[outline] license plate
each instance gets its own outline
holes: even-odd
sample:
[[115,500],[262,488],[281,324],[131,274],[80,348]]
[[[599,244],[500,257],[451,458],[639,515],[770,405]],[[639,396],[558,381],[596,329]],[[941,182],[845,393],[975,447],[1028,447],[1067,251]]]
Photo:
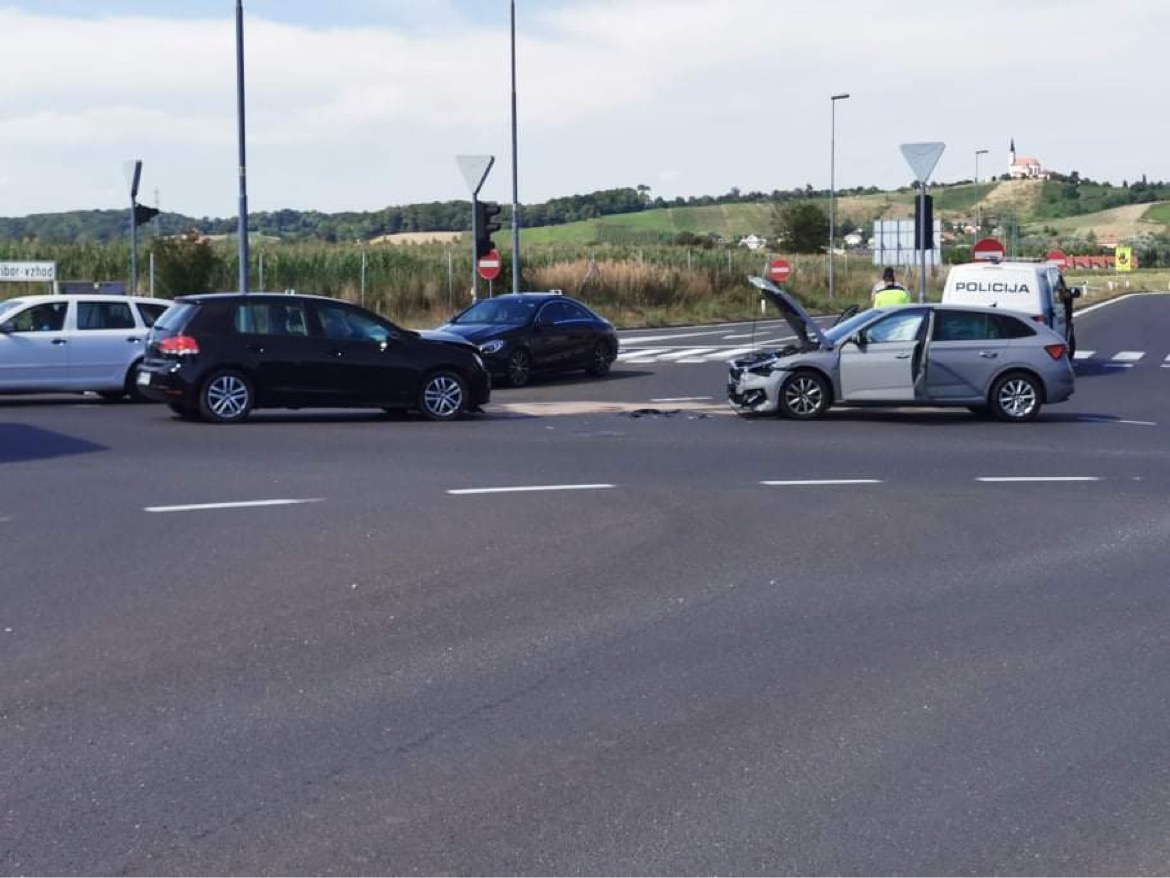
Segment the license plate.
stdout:
[[151,378],[150,373],[140,370],[137,374],[137,384],[140,386],[149,386]]

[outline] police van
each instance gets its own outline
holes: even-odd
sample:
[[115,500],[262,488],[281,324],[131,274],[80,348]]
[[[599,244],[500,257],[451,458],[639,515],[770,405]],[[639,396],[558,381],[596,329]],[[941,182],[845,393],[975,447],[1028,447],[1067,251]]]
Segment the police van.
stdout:
[[1058,266],[1044,262],[1003,262],[989,261],[956,265],[949,270],[941,301],[948,304],[996,307],[1026,315],[1035,321],[1050,327],[1068,340],[1070,358],[1075,351],[1076,340],[1073,319],[1072,299],[1082,294],[1080,288],[1071,288],[1066,284]]

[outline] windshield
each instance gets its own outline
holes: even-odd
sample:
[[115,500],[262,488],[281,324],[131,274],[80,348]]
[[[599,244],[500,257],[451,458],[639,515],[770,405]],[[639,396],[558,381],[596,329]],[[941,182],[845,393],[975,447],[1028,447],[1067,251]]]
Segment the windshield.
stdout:
[[835,346],[859,328],[870,322],[882,313],[877,309],[868,309],[857,314],[847,320],[832,327],[824,332],[825,337],[831,345]]
[[500,299],[490,299],[478,303],[458,316],[451,322],[457,324],[478,324],[523,325],[529,322],[536,307],[536,302],[517,300],[507,301]]
[[24,304],[24,300],[18,299],[12,299],[6,301],[0,302],[0,319],[3,319],[5,315],[15,310]]

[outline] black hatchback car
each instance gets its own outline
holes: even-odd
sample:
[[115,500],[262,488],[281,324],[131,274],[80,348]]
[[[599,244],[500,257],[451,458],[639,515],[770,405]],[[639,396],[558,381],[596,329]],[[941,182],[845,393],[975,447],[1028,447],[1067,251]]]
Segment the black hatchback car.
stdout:
[[607,374],[619,352],[619,340],[614,326],[580,302],[557,293],[519,293],[499,296],[476,303],[453,318],[439,330],[458,335],[476,344],[492,374],[504,378],[513,388],[527,384],[534,372],[584,370],[595,377]]
[[427,419],[445,421],[477,409],[490,399],[490,377],[476,347],[456,336],[408,331],[362,308],[330,298],[291,294],[252,294],[224,293],[181,297],[154,323],[138,373],[138,388],[144,396],[167,403],[176,414],[222,423],[239,422],[255,408],[370,407],[417,410]]

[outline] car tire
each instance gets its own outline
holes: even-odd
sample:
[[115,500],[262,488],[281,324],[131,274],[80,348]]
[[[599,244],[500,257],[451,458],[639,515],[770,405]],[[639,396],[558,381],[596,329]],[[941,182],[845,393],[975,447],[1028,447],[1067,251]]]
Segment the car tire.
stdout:
[[590,361],[586,371],[591,377],[603,377],[610,372],[613,360],[610,345],[604,341],[598,341],[594,346],[590,356]]
[[1043,389],[1039,380],[1034,376],[1024,372],[1012,372],[1002,376],[994,382],[989,397],[989,405],[992,415],[999,421],[1020,423],[1034,420],[1038,416],[1043,400]]
[[990,408],[986,405],[973,405],[967,407],[970,413],[977,418],[984,419],[990,416]]
[[132,364],[127,373],[124,383],[124,394],[131,402],[138,403],[144,403],[150,401],[141,391],[137,382],[139,366],[141,365],[141,359]]
[[782,383],[779,390],[778,412],[785,417],[798,420],[811,420],[819,417],[828,409],[831,402],[831,389],[826,379],[816,372],[805,370],[791,373]]
[[467,382],[456,371],[442,370],[430,374],[425,377],[419,389],[417,406],[424,419],[435,421],[450,421],[459,418],[463,413],[467,405],[468,395]]
[[516,348],[508,357],[506,365],[506,376],[510,387],[521,387],[529,383],[531,376],[531,368],[532,364],[530,352],[523,348]]
[[114,403],[120,402],[126,395],[124,391],[98,391],[97,393],[98,397],[107,402]]
[[198,401],[198,409],[201,416],[209,422],[223,424],[240,422],[250,413],[254,405],[254,393],[252,383],[247,376],[236,370],[228,369],[214,372],[201,385]]

